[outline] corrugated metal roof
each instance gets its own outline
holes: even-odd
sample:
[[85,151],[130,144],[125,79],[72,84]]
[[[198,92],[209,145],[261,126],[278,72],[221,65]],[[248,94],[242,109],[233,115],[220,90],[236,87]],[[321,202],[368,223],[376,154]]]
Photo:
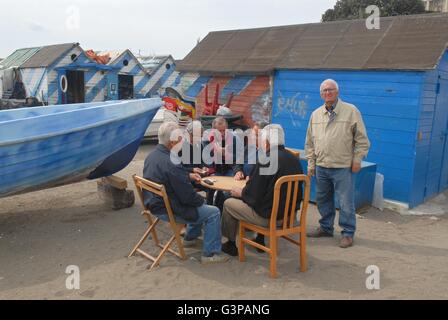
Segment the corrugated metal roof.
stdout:
[[32,68],[47,67],[51,65],[59,58],[65,53],[71,49],[79,45],[78,43],[69,43],[65,44],[62,44],[46,46],[43,47],[29,59],[19,67],[24,68]]
[[448,45],[448,14],[423,14],[422,15],[387,17],[381,18],[380,30],[371,30],[367,29],[365,20],[352,20],[276,27],[242,30],[211,32],[176,66],[179,72],[190,72],[234,74],[245,73],[260,74],[269,73],[276,69],[386,69],[419,70],[434,69]]
[[0,65],[0,69],[5,69],[13,67],[18,67],[20,66],[29,59],[37,52],[39,51],[41,47],[35,47],[33,48],[29,48],[19,49],[15,51],[1,62]]
[[136,55],[136,58],[139,60],[142,65],[148,72],[153,73],[160,65],[165,64],[165,63],[168,59],[172,59],[174,62],[174,60],[171,55],[146,56]]

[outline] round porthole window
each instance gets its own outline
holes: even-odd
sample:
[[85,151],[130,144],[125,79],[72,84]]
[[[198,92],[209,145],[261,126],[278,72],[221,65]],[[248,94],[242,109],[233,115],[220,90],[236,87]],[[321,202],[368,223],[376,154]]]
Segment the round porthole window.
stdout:
[[123,62],[124,67],[125,66],[128,66],[129,64],[129,62],[126,58]]
[[66,93],[68,88],[68,84],[67,77],[64,75],[62,75],[60,79],[60,88],[63,93]]
[[166,64],[166,66],[165,66],[168,71],[171,67],[171,65],[170,64]]
[[71,56],[71,60],[74,61],[77,59],[77,55],[76,54],[72,54]]

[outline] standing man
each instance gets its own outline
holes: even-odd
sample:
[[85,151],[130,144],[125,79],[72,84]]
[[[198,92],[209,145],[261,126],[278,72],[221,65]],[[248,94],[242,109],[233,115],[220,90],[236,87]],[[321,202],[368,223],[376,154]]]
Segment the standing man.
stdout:
[[347,248],[353,246],[353,240],[356,229],[356,218],[354,200],[354,174],[360,171],[363,158],[367,155],[370,145],[360,112],[355,106],[339,99],[339,86],[333,79],[328,79],[321,83],[320,93],[325,104],[312,113],[309,124],[306,139],[305,151],[308,162],[308,176],[316,176],[316,200],[319,212],[321,216],[319,228],[307,235],[311,237],[332,237],[334,229],[335,210],[334,195],[338,197],[340,206],[339,225],[342,229],[342,237],[340,243],[340,248]]

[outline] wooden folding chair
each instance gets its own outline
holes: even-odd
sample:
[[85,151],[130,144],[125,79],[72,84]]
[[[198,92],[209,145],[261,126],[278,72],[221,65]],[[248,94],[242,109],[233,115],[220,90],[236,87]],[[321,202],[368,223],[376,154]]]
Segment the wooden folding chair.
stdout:
[[[304,175],[291,175],[281,177],[275,184],[273,204],[269,228],[267,228],[252,224],[244,221],[240,221],[239,238],[240,236],[239,251],[239,261],[245,262],[245,243],[267,252],[270,256],[270,275],[273,279],[277,277],[277,268],[276,263],[278,252],[278,238],[281,237],[298,246],[300,251],[300,271],[304,273],[307,269],[306,248],[306,216],[308,207],[310,191],[310,181],[308,176]],[[287,184],[287,190],[285,208],[282,227],[278,227],[278,223],[277,218],[281,188],[285,184]],[[257,243],[250,239],[245,237],[245,233],[246,229],[261,234],[270,238],[269,247]],[[304,194],[301,206],[299,224],[295,226],[296,208],[299,187],[302,181]],[[294,234],[298,234],[300,240],[296,241],[289,236]]]
[[[149,270],[159,265],[160,261],[166,252],[170,252],[184,261],[186,257],[180,234],[181,229],[186,226],[183,224],[178,224],[175,220],[166,191],[164,186],[153,182],[135,175],[132,176],[136,187],[138,196],[143,209],[142,214],[148,221],[149,226],[144,234],[130,253],[128,257],[133,256],[136,252],[153,262],[148,267]],[[160,220],[158,217],[153,216],[149,210],[144,206],[143,190],[150,192],[163,198],[168,215],[170,228],[173,232],[173,236],[168,241],[165,245],[161,244],[156,233],[156,227]],[[149,236],[151,234],[156,246],[162,249],[158,256],[154,257],[144,251],[140,248]],[[179,253],[170,248],[175,240]]]

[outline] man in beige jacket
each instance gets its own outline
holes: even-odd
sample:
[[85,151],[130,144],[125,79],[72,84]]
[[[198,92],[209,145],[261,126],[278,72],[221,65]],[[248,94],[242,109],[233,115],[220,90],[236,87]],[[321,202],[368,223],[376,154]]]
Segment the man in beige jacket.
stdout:
[[342,229],[342,237],[340,243],[340,248],[347,248],[353,245],[353,240],[356,229],[356,218],[354,200],[354,174],[360,171],[363,158],[367,155],[370,145],[360,112],[355,106],[339,99],[339,88],[337,82],[331,79],[327,79],[321,84],[320,93],[325,104],[312,113],[307,132],[305,151],[308,162],[308,175],[316,177],[316,200],[319,212],[321,216],[319,228],[307,235],[311,237],[333,237],[335,213],[334,195],[338,197],[340,209],[339,220],[339,225]]

